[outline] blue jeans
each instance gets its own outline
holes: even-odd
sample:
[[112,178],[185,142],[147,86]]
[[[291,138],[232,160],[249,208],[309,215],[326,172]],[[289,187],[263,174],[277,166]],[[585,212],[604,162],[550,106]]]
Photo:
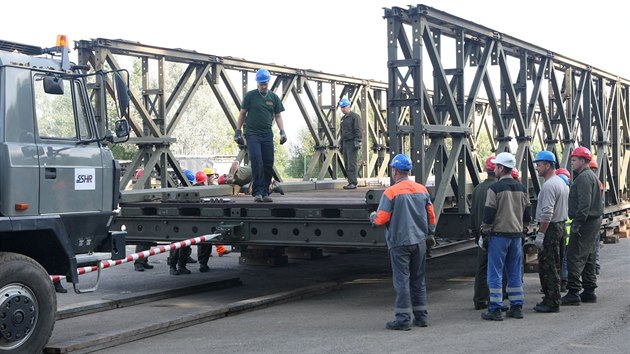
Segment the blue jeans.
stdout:
[[263,197],[269,195],[269,186],[273,176],[274,154],[273,133],[265,134],[249,134],[245,136],[247,143],[248,153],[251,164],[252,172],[252,195],[255,196],[259,195]]
[[396,321],[401,324],[409,324],[410,320],[410,313],[413,312],[415,318],[427,321],[428,316],[427,305],[427,297],[425,277],[426,249],[426,245],[424,241],[418,244],[394,247],[390,249],[393,283],[396,292],[395,309],[395,313]]
[[521,272],[522,256],[522,239],[518,237],[507,237],[494,235],[489,238],[488,257],[488,286],[490,294],[489,311],[500,311],[503,305],[502,279],[504,266],[506,268],[507,274],[507,292],[511,307],[515,306],[522,307],[524,302],[524,291],[522,285],[522,276]]

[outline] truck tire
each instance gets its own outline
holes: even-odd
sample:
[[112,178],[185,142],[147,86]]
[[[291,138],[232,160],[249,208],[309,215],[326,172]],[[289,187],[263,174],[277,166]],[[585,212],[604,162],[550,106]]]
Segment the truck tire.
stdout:
[[34,260],[26,256],[14,253],[0,252],[0,353],[41,353],[51,335],[55,321],[57,307],[54,286],[48,274],[43,267]]

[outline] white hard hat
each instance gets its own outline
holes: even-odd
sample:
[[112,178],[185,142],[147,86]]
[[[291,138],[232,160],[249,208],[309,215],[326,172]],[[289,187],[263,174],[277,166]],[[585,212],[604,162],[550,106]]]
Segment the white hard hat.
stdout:
[[498,154],[492,161],[492,163],[497,164],[499,164],[506,167],[507,168],[513,168],[516,166],[516,162],[515,158],[513,154],[506,152],[505,152]]

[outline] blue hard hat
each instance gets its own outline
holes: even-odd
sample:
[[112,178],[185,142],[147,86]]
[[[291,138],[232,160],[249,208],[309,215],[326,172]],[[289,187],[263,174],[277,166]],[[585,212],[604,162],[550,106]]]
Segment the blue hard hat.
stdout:
[[570,184],[568,177],[562,174],[559,174],[558,177],[559,177],[565,182],[568,187]]
[[341,99],[339,104],[341,108],[347,107],[351,105],[350,101],[346,98],[343,98]]
[[397,154],[392,160],[390,164],[390,166],[396,169],[404,171],[408,171],[412,169],[412,162],[410,158],[405,154]]
[[187,169],[183,171],[186,177],[190,182],[194,183],[195,181],[195,174],[191,171]]
[[554,164],[556,163],[556,159],[554,154],[552,152],[548,151],[540,151],[537,155],[535,160],[533,162],[535,163],[541,161],[545,161]]
[[256,82],[259,83],[264,83],[270,81],[270,73],[267,69],[261,68],[256,73]]

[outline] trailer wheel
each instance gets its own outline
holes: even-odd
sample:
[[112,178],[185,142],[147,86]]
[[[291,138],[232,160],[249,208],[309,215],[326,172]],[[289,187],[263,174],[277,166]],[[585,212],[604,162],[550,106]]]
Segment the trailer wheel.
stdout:
[[56,297],[54,287],[45,269],[34,260],[26,256],[20,254],[0,252],[0,352],[41,353],[51,335],[54,325],[56,313]]

